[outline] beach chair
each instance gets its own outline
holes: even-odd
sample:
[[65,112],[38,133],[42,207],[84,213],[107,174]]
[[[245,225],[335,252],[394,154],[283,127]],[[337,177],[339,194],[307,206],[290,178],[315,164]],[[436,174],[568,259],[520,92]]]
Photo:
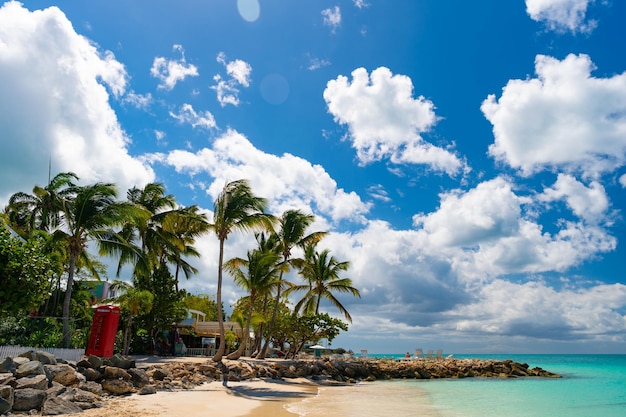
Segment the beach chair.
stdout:
[[366,349],[361,349],[360,351],[360,355],[361,359],[368,359],[368,350]]
[[428,350],[426,356],[425,360],[427,361],[432,359],[433,357],[433,350]]
[[438,349],[436,352],[436,356],[435,359],[438,360],[442,359],[443,350],[442,349]]
[[416,360],[424,360],[424,354],[422,348],[417,348],[415,351],[415,355],[413,359]]

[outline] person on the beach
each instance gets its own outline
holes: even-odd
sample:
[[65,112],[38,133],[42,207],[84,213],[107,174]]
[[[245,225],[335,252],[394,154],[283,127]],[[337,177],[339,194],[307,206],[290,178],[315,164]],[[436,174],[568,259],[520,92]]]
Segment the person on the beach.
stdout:
[[411,356],[409,352],[406,352],[405,358],[410,358]]

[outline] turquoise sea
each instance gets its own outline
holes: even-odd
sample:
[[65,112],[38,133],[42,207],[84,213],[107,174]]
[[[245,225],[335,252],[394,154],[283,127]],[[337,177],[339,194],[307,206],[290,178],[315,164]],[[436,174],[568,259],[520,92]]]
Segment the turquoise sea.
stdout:
[[[509,359],[560,374],[563,378],[555,379],[529,378],[504,379],[478,378],[433,380],[403,380],[362,383],[345,387],[321,387],[318,396],[290,405],[288,410],[301,416],[314,417],[384,416],[485,417],[626,417],[626,355],[453,355],[458,358]],[[399,355],[369,355],[376,357],[403,357]]]

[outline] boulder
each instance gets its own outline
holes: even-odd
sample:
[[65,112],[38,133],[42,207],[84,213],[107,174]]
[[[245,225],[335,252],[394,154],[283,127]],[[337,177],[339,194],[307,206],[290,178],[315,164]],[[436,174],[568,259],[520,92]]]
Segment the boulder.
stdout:
[[157,370],[156,368],[152,374],[152,377],[154,380],[161,381],[166,377],[169,375],[169,371],[167,369],[163,369],[157,368]]
[[37,361],[28,361],[18,366],[15,374],[17,378],[22,378],[31,375],[45,375],[45,371],[43,366],[41,362]]
[[102,377],[102,373],[95,369],[87,367],[79,367],[78,366],[77,371],[85,377],[87,381],[95,381],[101,378]]
[[12,404],[7,400],[1,397],[0,398],[0,414],[2,414],[2,415],[9,412],[12,408]]
[[135,361],[125,357],[120,354],[116,354],[111,357],[103,360],[103,365],[116,367],[124,369],[129,369],[135,367]]
[[131,380],[132,378],[130,374],[123,369],[118,367],[110,366],[106,366],[104,369],[104,377],[107,379],[116,379]]
[[101,368],[103,366],[103,362],[102,358],[99,357],[94,355],[89,355],[87,359],[88,363],[90,364],[92,368],[97,369]]
[[155,386],[151,385],[146,385],[140,388],[139,395],[145,395],[154,394],[156,393],[156,389]]
[[117,380],[104,380],[101,384],[103,389],[114,395],[122,395],[132,393],[134,389],[133,385],[129,381],[121,380],[115,379]]
[[40,410],[46,398],[46,391],[29,388],[24,389],[16,390],[14,392],[14,397],[13,410],[18,411],[27,411],[35,409]]
[[84,381],[86,382],[81,382],[78,387],[79,389],[83,390],[99,395],[102,393],[102,385],[93,381]]
[[50,398],[55,397],[61,394],[66,391],[66,387],[61,384],[57,382],[53,381],[50,385],[50,387],[46,390],[47,396],[47,398]]
[[48,390],[49,381],[46,375],[29,375],[29,376],[17,379],[14,387],[16,390],[28,388],[33,388],[39,390]]
[[15,382],[15,376],[14,378],[13,373],[0,373],[0,386],[2,385],[6,385],[11,384],[14,380]]
[[65,386],[70,386],[79,383],[80,381],[79,375],[72,366],[65,364],[59,365],[45,365],[44,368],[46,372],[49,376],[50,380],[57,382]]
[[[0,399],[1,399],[5,400],[12,408],[13,402],[13,395],[14,391],[13,387],[6,385],[8,386],[0,386]],[[0,412],[1,415],[3,413],[1,412]]]
[[77,388],[70,388],[58,397],[64,400],[82,403],[93,403],[99,400],[100,396],[88,391]]
[[137,387],[140,388],[148,384],[149,384],[150,380],[145,370],[137,368],[132,368],[127,371],[131,375],[133,384]]
[[64,400],[55,396],[54,398],[50,398],[45,401],[42,408],[42,415],[60,415],[81,413],[83,410],[80,406],[70,401]]
[[0,363],[0,373],[8,373],[15,374],[17,367],[13,359],[11,358],[6,358],[1,362]]
[[58,363],[57,358],[53,354],[43,351],[36,351],[33,356],[32,360],[36,360],[40,362],[45,365],[46,364],[55,365]]
[[12,359],[15,364],[16,367],[18,367],[21,365],[31,361],[31,360],[25,357],[21,357],[17,356],[19,357],[15,357]]

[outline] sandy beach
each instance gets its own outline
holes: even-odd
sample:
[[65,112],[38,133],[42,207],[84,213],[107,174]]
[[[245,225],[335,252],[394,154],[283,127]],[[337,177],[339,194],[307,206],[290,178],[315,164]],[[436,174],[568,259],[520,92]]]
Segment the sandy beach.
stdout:
[[287,382],[276,380],[256,380],[241,382],[229,382],[228,388],[223,387],[221,383],[216,381],[204,384],[193,390],[174,391],[170,392],[161,391],[154,394],[141,396],[137,394],[107,399],[105,408],[87,410],[80,414],[84,416],[104,417],[165,416],[205,417],[209,415],[217,415],[225,417],[266,416],[286,417],[295,415],[285,410],[284,406],[290,402],[297,401],[317,394],[318,386],[305,379],[294,379]]
[[[83,411],[80,416],[99,417],[133,417],[138,416],[155,417],[164,416],[205,417],[210,414],[225,417],[272,416],[277,417],[295,416],[285,409],[285,405],[318,394],[318,385],[304,378],[286,380],[258,379],[239,382],[229,382],[227,388],[222,385],[221,381],[215,381],[201,385],[192,390],[170,391],[160,391],[154,394],[144,395],[135,394],[128,396],[105,398],[105,407]],[[207,358],[140,356],[133,357],[138,366],[160,363],[175,362],[192,362],[199,363],[206,362]]]

